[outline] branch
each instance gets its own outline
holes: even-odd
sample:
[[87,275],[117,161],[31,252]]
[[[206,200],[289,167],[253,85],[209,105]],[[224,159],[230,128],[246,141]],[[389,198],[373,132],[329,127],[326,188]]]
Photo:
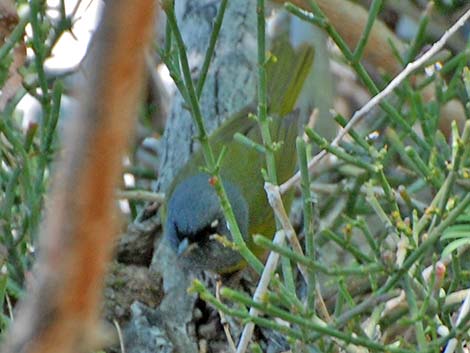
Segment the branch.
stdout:
[[7,336],[2,352],[66,353],[94,350],[101,339],[97,324],[101,305],[102,288],[107,264],[111,256],[118,223],[115,214],[114,190],[119,181],[122,167],[121,159],[131,137],[144,75],[145,50],[153,31],[154,4],[153,0],[121,1],[107,1],[100,26],[96,33],[98,49],[94,60],[93,73],[81,98],[81,110],[68,128],[61,159],[58,163],[46,219],[39,238],[40,252],[35,270],[36,284],[20,305],[17,316]]

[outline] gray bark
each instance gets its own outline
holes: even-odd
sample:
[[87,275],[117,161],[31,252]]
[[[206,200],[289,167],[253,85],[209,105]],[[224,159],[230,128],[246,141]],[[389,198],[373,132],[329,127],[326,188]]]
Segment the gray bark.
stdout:
[[[208,75],[200,101],[201,108],[209,133],[221,124],[228,117],[253,101],[256,94],[256,21],[255,0],[231,0],[228,5]],[[189,113],[183,105],[183,99],[177,91],[173,98],[171,113],[167,123],[164,135],[162,160],[159,170],[159,182],[158,189],[164,191],[180,168],[184,165],[198,144],[194,137],[197,133]],[[186,46],[190,63],[191,71],[195,73],[194,78],[198,77],[199,70],[202,64],[212,29],[212,23],[217,12],[219,1],[209,0],[193,1],[177,1],[176,11],[179,24]]]

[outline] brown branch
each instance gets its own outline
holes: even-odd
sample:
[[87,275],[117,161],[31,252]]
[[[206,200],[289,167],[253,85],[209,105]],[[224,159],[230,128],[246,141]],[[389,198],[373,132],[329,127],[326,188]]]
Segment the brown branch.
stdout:
[[98,48],[93,64],[93,74],[81,97],[81,110],[67,132],[64,142],[64,151],[58,164],[44,226],[41,230],[38,262],[35,270],[36,284],[20,305],[18,314],[9,332],[2,352],[58,352],[62,353],[88,351],[96,348],[101,331],[97,330],[104,277],[108,261],[111,257],[117,226],[114,192],[120,177],[122,155],[126,150],[136,115],[138,101],[144,76],[145,50],[152,34],[155,9],[154,0],[139,0],[133,1],[116,0],[107,2],[99,28],[96,34]]
[[[358,42],[368,19],[368,11],[361,6],[346,0],[316,0],[318,5],[332,24],[353,51]],[[374,24],[369,37],[364,53],[364,58],[376,67],[384,70],[391,75],[395,74],[400,70],[401,66],[396,58],[389,41],[396,47],[399,52],[403,52],[405,45],[381,20],[377,19]],[[306,0],[291,0],[290,2],[308,11],[312,11]],[[285,3],[285,0],[272,0],[277,3]]]

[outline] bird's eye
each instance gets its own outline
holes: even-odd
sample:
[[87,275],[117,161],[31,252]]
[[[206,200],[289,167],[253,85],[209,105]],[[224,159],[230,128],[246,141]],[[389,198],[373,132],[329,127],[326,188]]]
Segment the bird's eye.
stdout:
[[219,220],[217,219],[215,219],[210,225],[210,226],[212,229],[216,229],[217,228],[219,224]]

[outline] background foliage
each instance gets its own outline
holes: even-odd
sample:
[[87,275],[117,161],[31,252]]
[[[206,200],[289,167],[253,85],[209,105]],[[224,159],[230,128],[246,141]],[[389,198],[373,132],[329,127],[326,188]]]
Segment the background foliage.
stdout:
[[[346,351],[432,352],[460,350],[468,338],[468,310],[461,302],[470,300],[468,251],[470,243],[469,149],[470,127],[468,123],[470,87],[468,25],[449,42],[446,50],[407,79],[350,131],[348,136],[335,146],[312,128],[305,128],[307,144],[300,140],[297,145],[303,184],[298,193],[297,213],[304,214],[295,224],[306,255],[300,254],[289,247],[274,245],[258,237],[260,244],[281,254],[283,260],[267,291],[256,300],[244,293],[225,288],[221,292],[223,303],[197,282],[192,288],[221,312],[281,333],[293,351],[327,352]],[[3,265],[0,277],[0,298],[3,310],[0,322],[2,330],[9,324],[15,302],[22,296],[34,258],[34,246],[54,158],[60,149],[60,124],[68,121],[60,113],[65,92],[64,75],[47,71],[44,64],[63,33],[72,30],[75,13],[66,13],[64,3],[60,2],[53,17],[45,2],[31,1],[27,5],[19,1],[12,11],[13,27],[3,26],[7,38],[0,49],[2,95],[12,91],[0,114],[0,259]],[[284,6],[290,13],[325,30],[334,46],[331,50],[332,69],[338,82],[334,117],[339,126],[345,126],[350,114],[384,88],[395,73],[384,72],[361,60],[371,31],[367,26],[357,48],[349,48],[315,2],[308,1],[309,11],[301,10],[292,4]],[[368,23],[381,20],[396,31],[404,18],[411,18],[417,29],[410,34],[405,52],[396,52],[396,58],[403,67],[423,53],[467,8],[464,1],[375,1],[362,3],[369,9]],[[134,177],[134,189],[151,191],[153,181],[158,141],[154,102],[148,99],[141,109],[139,132],[129,154],[126,175]],[[171,22],[172,2],[163,1],[169,18],[165,45],[161,45],[159,52],[192,111],[198,112],[196,93],[200,92],[204,79],[194,84],[185,62],[185,47],[179,40],[177,24]],[[41,114],[27,124],[17,105],[27,94],[35,98],[41,107]],[[314,170],[314,176],[307,176],[306,165],[318,149],[328,151],[327,161]],[[130,223],[143,208],[142,194],[130,194],[127,214]],[[270,122],[260,109],[258,116],[261,126]],[[256,317],[248,313],[249,306],[258,309],[263,315]],[[208,158],[209,170],[216,171],[216,158]],[[10,68],[16,64],[20,77],[20,84],[14,82],[16,75]],[[259,59],[260,77],[267,57],[263,54]],[[264,16],[259,16],[260,33],[264,32]],[[264,49],[264,36],[259,35],[258,48]],[[263,82],[260,78],[258,95],[263,97]],[[367,99],[358,98],[358,91]]]

